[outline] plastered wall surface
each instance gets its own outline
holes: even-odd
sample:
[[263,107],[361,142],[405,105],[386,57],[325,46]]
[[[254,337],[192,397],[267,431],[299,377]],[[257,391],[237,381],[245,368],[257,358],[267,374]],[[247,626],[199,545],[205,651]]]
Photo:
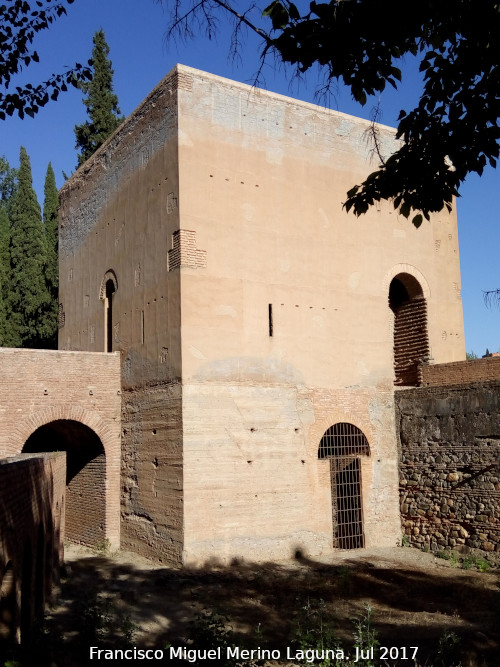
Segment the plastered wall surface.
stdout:
[[[367,544],[395,544],[401,534],[396,504],[397,460],[392,401],[394,316],[388,305],[389,283],[398,273],[408,273],[419,280],[427,301],[429,346],[433,356],[446,361],[464,358],[464,349],[455,215],[444,215],[419,231],[384,207],[357,221],[341,209],[346,191],[373,169],[366,140],[367,122],[192,71],[179,92],[179,169],[181,228],[191,230],[191,246],[203,255],[203,265],[187,261],[181,269],[181,286],[186,558],[194,554],[242,555],[251,551],[267,557],[289,557],[296,548],[319,555],[331,548],[331,484],[327,461],[318,461],[318,446],[325,429],[337,422],[355,423],[367,435],[373,454],[362,462],[364,520]],[[387,152],[394,148],[392,129],[381,128],[382,144]]]
[[60,191],[60,300],[65,322],[59,331],[59,349],[105,351],[105,282],[111,271],[116,278],[116,290],[113,296],[112,348],[122,353],[122,382],[124,389],[152,381],[170,381],[181,376],[179,341],[180,314],[178,273],[167,271],[168,253],[172,246],[172,236],[179,227],[177,133],[177,77],[175,73],[154,91],[95,156],[85,163]]
[[[369,122],[188,69],[189,78],[179,90],[179,174],[181,227],[196,233],[196,247],[205,253],[206,269],[187,264],[181,271],[183,379],[197,378],[208,369],[212,374],[235,359],[248,359],[251,373],[256,359],[272,359],[276,365],[292,366],[308,386],[335,387],[356,383],[372,386],[393,377],[393,314],[387,306],[390,280],[401,271],[413,275],[420,283],[427,302],[430,352],[436,363],[463,359],[464,351],[456,214],[441,214],[418,230],[395,214],[387,204],[357,219],[342,209],[346,191],[376,167],[367,138]],[[382,148],[387,154],[395,148],[394,130],[380,126]],[[268,335],[268,304],[273,304],[274,337]]]
[[[10,457],[22,452],[30,438],[49,429],[48,444],[49,449],[75,448],[80,438],[84,444],[89,433],[102,446],[105,460],[101,461],[102,476],[99,488],[94,488],[92,475],[76,475],[76,468],[73,472],[75,481],[68,495],[68,502],[73,492],[75,513],[68,521],[69,533],[76,537],[84,521],[85,512],[94,492],[102,494],[102,539],[108,539],[113,546],[118,546],[120,537],[120,465],[121,457],[120,434],[121,407],[120,356],[115,354],[98,354],[1,348],[0,353],[2,400],[0,404],[0,455]],[[71,532],[72,523],[76,529]]]
[[58,583],[59,566],[63,558],[64,520],[64,507],[66,480],[66,458],[64,453],[22,455],[0,460],[0,644],[29,639],[33,622],[37,618],[41,618],[45,605],[50,599],[54,585]]
[[[393,406],[393,361],[394,316],[387,302],[392,278],[403,273],[418,281],[427,309],[429,352],[436,362],[456,361],[465,357],[455,212],[437,217],[417,231],[385,205],[358,220],[341,210],[346,191],[374,169],[364,121],[233,82],[178,65],[97,153],[67,183],[61,191],[61,349],[103,351],[109,339],[122,358],[123,419],[122,504],[124,546],[176,562],[246,554],[255,559],[288,556],[297,545],[310,553],[323,553],[332,546],[331,481],[317,451],[324,431],[338,421],[353,422],[368,438],[371,455],[362,459],[363,503],[367,544],[381,538],[392,545],[400,534],[397,492],[397,453]],[[380,140],[386,155],[394,148],[393,130],[380,127]],[[107,298],[106,283],[112,278],[113,295]],[[111,301],[112,319],[105,314]]]
[[186,386],[183,393],[185,526],[184,531],[184,562],[199,563],[215,558],[229,562],[232,558],[269,559],[286,559],[298,552],[312,556],[326,555],[331,551],[333,533],[329,460],[318,460],[318,445],[326,429],[334,423],[347,422],[358,426],[369,439],[371,452],[369,457],[362,457],[363,508],[366,545],[394,545],[400,537],[400,523],[397,505],[394,501],[398,486],[397,459],[394,443],[394,409],[391,391],[359,390],[317,390],[281,384],[204,384]]

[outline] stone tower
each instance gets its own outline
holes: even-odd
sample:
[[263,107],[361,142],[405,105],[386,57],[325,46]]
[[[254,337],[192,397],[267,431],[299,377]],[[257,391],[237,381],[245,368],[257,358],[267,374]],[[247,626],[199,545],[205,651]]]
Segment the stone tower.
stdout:
[[[256,560],[286,558],[298,551],[313,555],[325,554],[334,547],[353,548],[370,544],[393,545],[401,535],[398,498],[398,459],[394,419],[394,385],[417,385],[419,360],[453,361],[465,358],[455,211],[440,214],[417,230],[386,203],[357,220],[341,209],[346,191],[376,168],[367,138],[369,122],[177,65],[96,154],[80,168],[61,190],[60,255],[60,350],[120,351],[122,394],[121,538],[122,547],[177,563],[241,557]],[[379,126],[381,149],[389,155],[395,148],[394,130]]]

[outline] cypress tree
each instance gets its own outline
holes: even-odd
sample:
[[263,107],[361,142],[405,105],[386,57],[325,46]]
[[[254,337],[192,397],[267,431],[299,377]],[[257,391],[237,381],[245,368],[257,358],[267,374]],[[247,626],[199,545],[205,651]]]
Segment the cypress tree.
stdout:
[[10,346],[11,342],[10,338],[9,321],[7,314],[6,302],[8,295],[8,287],[10,280],[10,257],[9,253],[10,231],[10,223],[3,202],[0,202],[0,346],[5,347]]
[[50,161],[47,168],[44,189],[44,196],[43,219],[46,243],[46,256],[47,260],[45,272],[46,282],[51,301],[47,316],[46,326],[50,332],[50,347],[57,348],[58,274],[58,218],[59,198],[53,169]]
[[45,279],[45,269],[47,262],[46,243],[40,207],[33,188],[30,162],[25,147],[20,148],[20,164],[17,191],[13,199],[11,210],[11,237],[10,244],[11,278],[9,301],[13,330],[12,335],[16,345],[39,348],[46,346],[51,334],[47,326],[47,313],[50,308],[50,298]]
[[17,169],[11,168],[4,156],[0,158],[0,347],[13,347],[19,344],[19,341],[13,332],[11,319],[9,313],[11,273],[10,260],[10,240],[11,234],[9,213],[12,207],[13,197],[17,187]]
[[11,167],[5,157],[0,157],[0,199],[9,215],[10,206],[17,187],[17,169]]
[[87,97],[83,102],[87,109],[90,120],[80,125],[76,125],[74,129],[76,137],[76,147],[80,152],[78,156],[78,167],[87,160],[117,128],[123,120],[118,104],[118,99],[113,90],[113,74],[112,63],[107,57],[110,50],[105,38],[105,32],[101,29],[94,34],[93,41],[93,46],[92,56],[94,71],[92,80],[88,82],[83,82],[78,85]]

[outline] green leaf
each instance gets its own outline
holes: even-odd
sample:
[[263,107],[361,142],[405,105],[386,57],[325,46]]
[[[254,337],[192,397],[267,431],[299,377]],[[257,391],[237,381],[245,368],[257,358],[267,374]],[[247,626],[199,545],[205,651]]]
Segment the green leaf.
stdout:
[[300,18],[300,14],[295,4],[291,3],[289,5],[289,13],[290,19],[297,20],[301,19]]
[[412,222],[414,226],[418,229],[421,225],[423,221],[423,217],[421,214],[417,214],[417,215],[413,217]]

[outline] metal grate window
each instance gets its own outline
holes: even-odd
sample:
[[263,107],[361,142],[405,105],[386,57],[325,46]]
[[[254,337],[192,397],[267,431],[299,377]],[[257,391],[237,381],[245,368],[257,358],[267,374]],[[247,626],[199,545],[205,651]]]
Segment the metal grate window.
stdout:
[[329,428],[322,437],[318,451],[318,459],[328,458],[330,462],[330,471],[332,502],[332,512],[334,531],[334,547],[345,549],[363,548],[364,544],[361,473],[360,454],[369,456],[370,452],[368,441],[362,431],[352,424],[346,423],[338,423]]

